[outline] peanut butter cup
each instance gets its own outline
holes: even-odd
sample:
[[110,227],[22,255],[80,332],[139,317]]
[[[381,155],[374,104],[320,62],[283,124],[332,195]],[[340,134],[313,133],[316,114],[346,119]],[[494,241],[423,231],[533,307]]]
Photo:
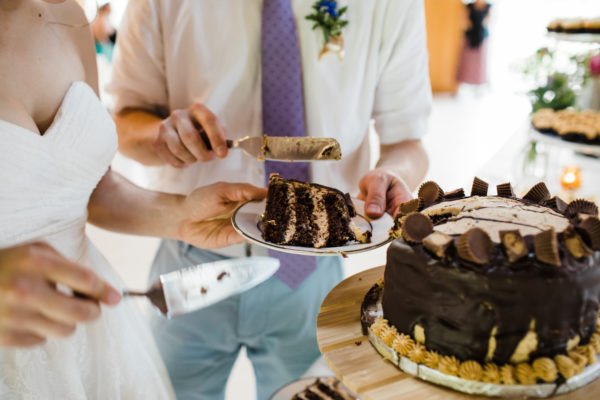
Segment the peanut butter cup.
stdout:
[[487,196],[489,186],[488,183],[476,177],[475,176],[472,186],[471,192],[471,196]]
[[549,200],[551,196],[549,191],[545,183],[541,182],[532,187],[522,199],[537,203],[541,203],[544,201]]
[[402,226],[402,238],[409,243],[421,243],[424,238],[433,233],[433,224],[429,217],[417,212],[414,212],[405,217]]
[[591,215],[592,216],[598,216],[598,208],[596,204],[592,202],[582,199],[577,199],[568,204],[564,214],[570,218],[576,217],[579,214]]
[[587,245],[595,251],[600,250],[600,220],[596,217],[591,216],[586,218],[578,225],[577,230],[585,241]]
[[564,234],[564,240],[565,246],[570,254],[575,258],[578,259],[591,255],[593,251],[588,247],[583,239],[574,230],[570,230]]
[[442,200],[444,197],[444,191],[440,188],[438,184],[432,181],[429,181],[422,184],[419,189],[418,194],[418,198],[422,199],[425,207],[429,206],[437,202]]
[[509,231],[501,231],[500,234],[501,241],[510,263],[513,263],[519,260],[528,255],[529,251],[527,247],[526,243],[521,234],[518,230],[511,230]]
[[558,243],[556,234],[553,228],[542,232],[534,236],[534,246],[536,258],[540,261],[547,264],[553,265],[557,267],[561,265],[561,260],[560,260]]
[[479,228],[473,228],[460,236],[457,242],[457,251],[460,257],[465,260],[470,261],[476,264],[483,265],[489,262],[491,258],[493,250],[493,242],[487,233],[483,230]]
[[458,188],[460,189],[456,189],[449,192],[444,193],[444,199],[450,200],[451,199],[460,199],[465,197],[465,192],[463,188]]
[[436,255],[437,257],[442,258],[445,256],[448,249],[454,240],[451,236],[444,234],[440,232],[434,232],[423,239],[423,246],[432,253]]
[[516,197],[511,184],[509,183],[505,183],[503,184],[497,185],[497,192],[498,196],[503,197]]
[[566,212],[565,211],[567,207],[567,203],[557,196],[555,196],[543,202],[543,205],[552,209],[562,214]]
[[399,205],[399,211],[400,215],[406,215],[410,214],[414,212],[417,212],[423,209],[423,200],[419,198],[415,198],[403,203]]

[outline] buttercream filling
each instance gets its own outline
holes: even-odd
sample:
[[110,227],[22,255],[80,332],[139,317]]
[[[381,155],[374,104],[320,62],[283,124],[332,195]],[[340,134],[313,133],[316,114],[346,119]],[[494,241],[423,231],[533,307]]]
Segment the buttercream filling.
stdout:
[[316,231],[314,235],[314,247],[318,248],[326,246],[329,236],[329,228],[328,215],[325,206],[324,198],[325,192],[319,188],[311,187],[311,196],[313,204],[313,226],[316,226]]
[[294,206],[296,201],[295,191],[293,186],[289,185],[287,188],[287,192],[290,206],[289,209],[289,219],[287,227],[284,233],[284,243],[290,242],[293,238],[296,232],[297,219],[296,216],[296,211]]

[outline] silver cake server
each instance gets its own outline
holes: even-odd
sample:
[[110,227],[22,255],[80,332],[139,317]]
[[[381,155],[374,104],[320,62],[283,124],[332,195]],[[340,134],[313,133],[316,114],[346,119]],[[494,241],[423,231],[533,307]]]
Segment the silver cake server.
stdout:
[[[250,156],[262,161],[266,160],[291,162],[302,161],[323,161],[340,160],[342,156],[340,146],[336,139],[332,138],[306,137],[298,137],[268,136],[249,136],[236,140],[227,140],[227,147],[233,149],[240,149]],[[208,149],[212,149],[205,133],[202,130],[200,133]]]
[[143,296],[148,298],[153,305],[169,318],[202,309],[234,295],[242,293],[260,284],[275,274],[279,267],[279,260],[271,257],[249,257],[245,258],[230,259],[202,264],[161,275],[147,292],[124,291],[122,296]]

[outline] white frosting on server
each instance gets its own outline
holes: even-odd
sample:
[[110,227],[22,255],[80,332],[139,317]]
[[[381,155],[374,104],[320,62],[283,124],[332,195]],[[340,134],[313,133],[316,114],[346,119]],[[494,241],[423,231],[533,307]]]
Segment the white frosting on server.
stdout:
[[452,214],[448,219],[433,228],[437,231],[449,235],[461,235],[473,228],[480,228],[487,232],[495,243],[500,243],[500,237],[499,232],[507,230],[519,230],[522,235],[534,235],[553,228],[557,232],[562,232],[569,227],[569,220],[562,215],[546,207],[534,205],[527,205],[514,199],[498,197],[485,197],[475,196],[469,198],[443,202],[425,209],[422,213],[431,217]]

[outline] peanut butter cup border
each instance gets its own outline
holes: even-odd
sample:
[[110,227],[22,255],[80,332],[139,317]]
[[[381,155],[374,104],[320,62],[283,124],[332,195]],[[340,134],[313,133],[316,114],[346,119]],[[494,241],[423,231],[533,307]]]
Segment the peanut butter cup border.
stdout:
[[[405,235],[403,224],[410,213],[419,213],[436,204],[468,197],[462,187],[446,193],[436,182],[428,181],[423,184],[418,191],[419,197],[401,204],[394,225],[390,231],[390,236],[400,239],[413,246],[422,245],[433,258],[456,257],[473,265],[484,266],[492,259],[492,255],[498,254],[512,264],[528,256],[550,266],[559,267],[565,257],[581,260],[600,250],[600,221],[596,204],[587,200],[577,199],[568,204],[558,197],[552,197],[544,182],[536,184],[521,198],[516,197],[510,183],[497,184],[497,197],[510,198],[526,204],[533,204],[545,207],[563,216],[569,220],[571,227],[564,232],[543,232],[518,238],[519,252],[515,253],[515,243],[505,240],[490,245],[486,240],[479,240],[472,244],[473,229],[453,237],[451,241],[438,238],[420,237],[416,240],[411,240],[410,232]],[[494,197],[488,194],[489,184],[476,176],[472,185],[471,196]],[[439,222],[433,217],[433,225]],[[432,231],[429,235],[434,235],[437,231]],[[567,251],[560,251],[563,247]],[[523,249],[524,245],[526,249],[526,254]]]

